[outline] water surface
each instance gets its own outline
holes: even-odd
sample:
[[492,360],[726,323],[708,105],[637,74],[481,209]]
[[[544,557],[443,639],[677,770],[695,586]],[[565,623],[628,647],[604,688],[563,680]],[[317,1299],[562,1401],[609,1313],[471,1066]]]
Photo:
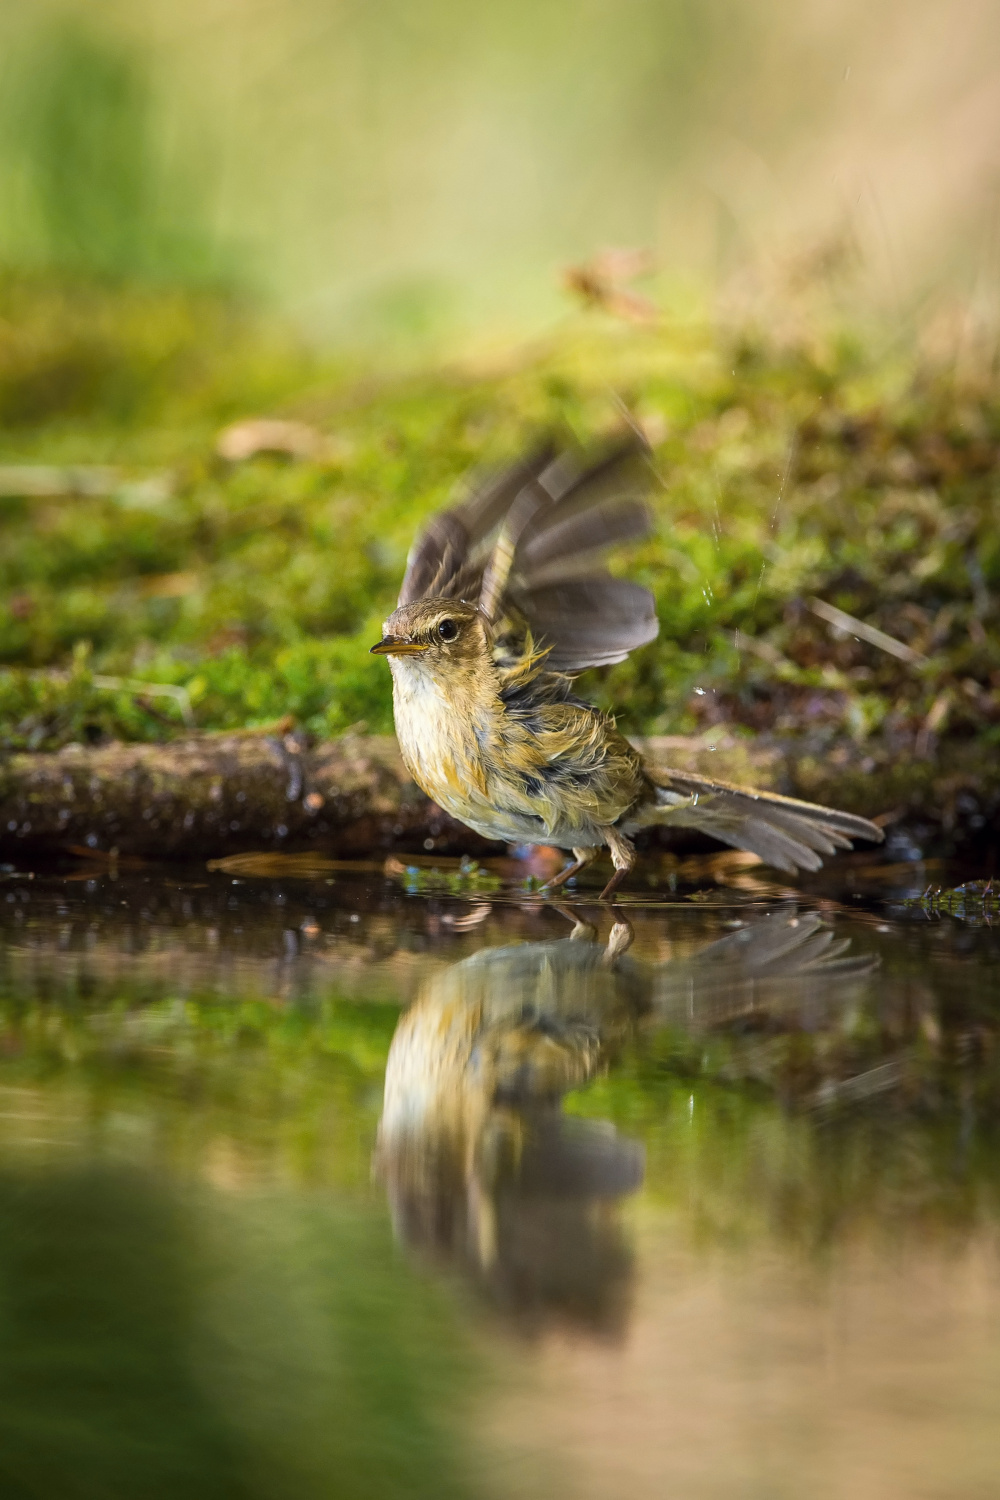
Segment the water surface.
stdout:
[[986,920],[929,914],[905,898],[961,872],[849,856],[802,889],[783,885],[740,855],[666,862],[611,912],[584,889],[559,908],[508,884],[457,875],[261,863],[257,873],[94,864],[0,872],[0,1475],[5,1497],[480,1496],[861,1497],[964,1500],[995,1495],[1000,1462],[1000,1134],[996,1102],[1000,945]]

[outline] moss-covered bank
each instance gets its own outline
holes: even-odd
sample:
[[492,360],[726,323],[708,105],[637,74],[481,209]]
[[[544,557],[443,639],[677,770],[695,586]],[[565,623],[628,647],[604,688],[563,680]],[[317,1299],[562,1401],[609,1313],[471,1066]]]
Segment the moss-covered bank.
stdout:
[[[9,752],[173,739],[178,733],[244,729],[286,716],[317,741],[363,722],[374,733],[391,729],[388,672],[366,650],[392,600],[413,531],[472,466],[501,462],[541,428],[584,440],[617,422],[624,404],[655,448],[657,536],[622,565],[656,592],[662,636],[624,665],[585,684],[631,734],[752,733],[778,737],[795,790],[983,830],[995,815],[991,761],[1000,738],[998,455],[1000,381],[991,366],[966,371],[815,329],[779,343],[759,331],[674,323],[639,329],[580,319],[518,358],[385,376],[337,369],[230,303],[168,292],[7,280],[0,299],[0,745]],[[220,458],[215,439],[224,422],[260,413],[306,420],[321,436],[307,457]],[[143,690],[143,683],[182,689],[170,695]]]

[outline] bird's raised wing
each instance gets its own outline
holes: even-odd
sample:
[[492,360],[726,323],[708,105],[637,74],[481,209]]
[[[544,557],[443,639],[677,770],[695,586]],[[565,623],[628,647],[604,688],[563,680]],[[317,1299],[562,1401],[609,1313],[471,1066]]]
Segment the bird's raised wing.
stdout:
[[459,598],[478,605],[503,635],[511,620],[528,624],[536,646],[547,649],[547,667],[564,673],[623,660],[631,650],[655,638],[658,629],[653,598],[645,587],[613,577],[604,566],[604,554],[614,545],[645,537],[651,529],[650,513],[638,497],[649,485],[645,446],[632,436],[608,449],[597,461],[585,466],[577,456],[543,447],[472,492],[464,501],[434,517],[411,551],[399,599],[400,606],[428,597]]
[[473,484],[468,494],[455,506],[437,514],[412,545],[397,603],[400,607],[427,598],[478,598],[484,568],[499,527],[520,494],[536,485],[554,458],[552,446],[542,446],[518,462],[485,481]]

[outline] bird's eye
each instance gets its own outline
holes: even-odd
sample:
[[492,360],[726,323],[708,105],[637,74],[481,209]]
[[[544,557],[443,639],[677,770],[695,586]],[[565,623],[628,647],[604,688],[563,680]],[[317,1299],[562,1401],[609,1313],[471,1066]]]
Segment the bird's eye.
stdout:
[[449,618],[445,618],[438,623],[437,632],[440,639],[445,642],[450,642],[455,640],[459,632],[458,627],[455,621]]

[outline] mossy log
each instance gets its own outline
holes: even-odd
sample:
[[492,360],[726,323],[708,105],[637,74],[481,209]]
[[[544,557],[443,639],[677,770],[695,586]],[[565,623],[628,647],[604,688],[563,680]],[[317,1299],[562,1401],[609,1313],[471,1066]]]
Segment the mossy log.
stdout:
[[[480,854],[492,847],[430,803],[407,776],[393,738],[351,735],[311,747],[295,735],[244,734],[195,737],[157,745],[118,743],[92,748],[69,746],[56,753],[14,754],[0,768],[0,856],[6,859],[79,850],[178,860],[211,858],[248,850],[316,849],[353,857],[394,849]],[[934,760],[918,760],[846,744],[818,751],[802,743],[717,736],[714,741],[669,737],[638,742],[652,761],[809,798],[897,824],[915,825],[925,843],[955,847],[982,844],[1000,831],[1000,769],[994,752],[970,742],[943,745]]]

